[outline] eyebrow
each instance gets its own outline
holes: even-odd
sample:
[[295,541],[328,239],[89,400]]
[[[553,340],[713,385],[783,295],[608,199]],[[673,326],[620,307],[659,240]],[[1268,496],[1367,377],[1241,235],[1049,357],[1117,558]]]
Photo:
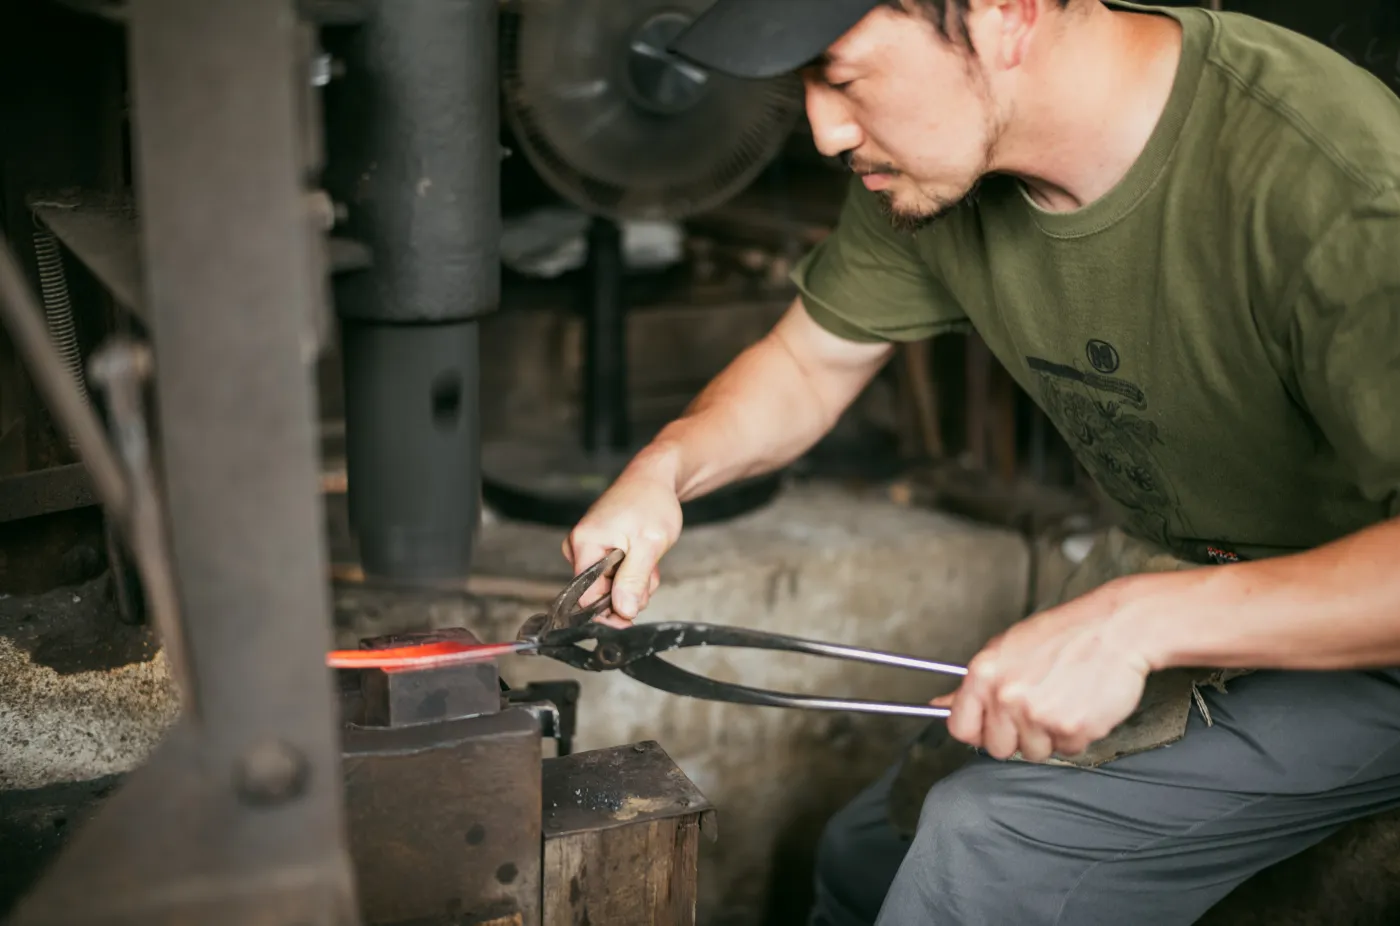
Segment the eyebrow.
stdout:
[[800,66],[798,70],[813,69],[811,68],[824,69],[833,66],[839,63],[839,59],[835,58],[829,51],[825,51],[809,60]]

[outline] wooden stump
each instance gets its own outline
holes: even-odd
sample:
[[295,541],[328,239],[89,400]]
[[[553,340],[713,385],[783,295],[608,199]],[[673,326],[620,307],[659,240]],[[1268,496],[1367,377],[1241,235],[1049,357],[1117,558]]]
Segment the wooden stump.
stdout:
[[714,814],[709,802],[656,743],[644,742],[546,760],[543,778],[544,813],[543,926],[693,926],[696,920],[699,844],[702,822]]

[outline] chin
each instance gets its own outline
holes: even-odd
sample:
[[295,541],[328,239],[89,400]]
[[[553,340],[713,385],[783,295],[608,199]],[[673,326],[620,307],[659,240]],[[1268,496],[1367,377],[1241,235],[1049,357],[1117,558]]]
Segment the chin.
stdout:
[[944,196],[921,191],[914,193],[905,190],[893,189],[882,191],[879,195],[884,213],[897,232],[917,232],[928,227],[961,207],[975,202],[980,186],[980,179],[964,189],[960,194]]

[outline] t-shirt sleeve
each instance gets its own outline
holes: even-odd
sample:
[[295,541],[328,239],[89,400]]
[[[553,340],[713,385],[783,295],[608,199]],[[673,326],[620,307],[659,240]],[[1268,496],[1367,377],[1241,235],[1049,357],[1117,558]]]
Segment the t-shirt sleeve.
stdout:
[[850,185],[835,229],[797,264],[791,276],[811,317],[821,325],[842,338],[868,342],[914,341],[952,330],[964,330],[968,327],[965,315],[919,253],[915,235],[896,232],[882,212],[878,199],[855,178]]
[[1386,508],[1391,516],[1400,516],[1400,194],[1392,189],[1338,220],[1311,252],[1302,270],[1292,317],[1292,356],[1301,397],[1322,433],[1351,472],[1362,495]]

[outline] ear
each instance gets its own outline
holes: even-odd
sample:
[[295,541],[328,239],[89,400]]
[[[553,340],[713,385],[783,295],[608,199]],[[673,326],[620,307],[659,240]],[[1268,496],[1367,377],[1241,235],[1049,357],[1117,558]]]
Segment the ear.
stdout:
[[1026,56],[1032,35],[1042,16],[1041,4],[1044,0],[970,0],[968,30],[980,57],[991,66],[1008,70],[1019,66]]

